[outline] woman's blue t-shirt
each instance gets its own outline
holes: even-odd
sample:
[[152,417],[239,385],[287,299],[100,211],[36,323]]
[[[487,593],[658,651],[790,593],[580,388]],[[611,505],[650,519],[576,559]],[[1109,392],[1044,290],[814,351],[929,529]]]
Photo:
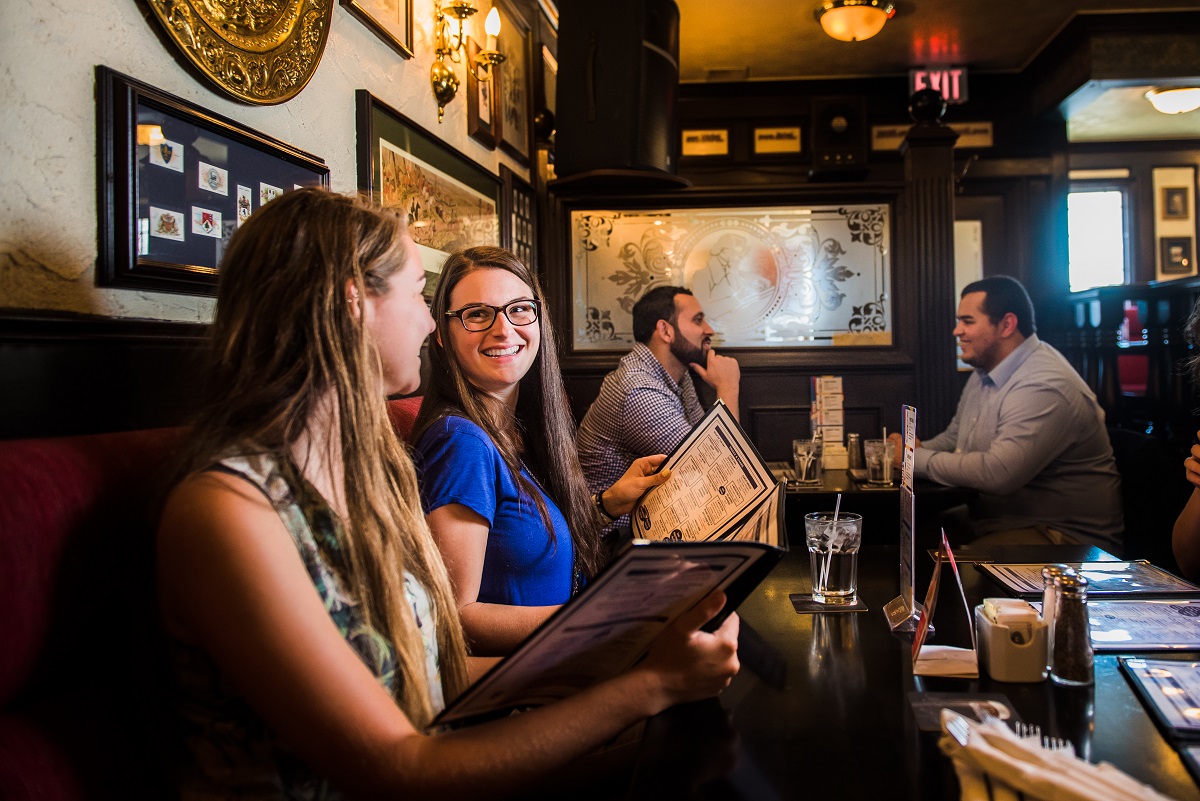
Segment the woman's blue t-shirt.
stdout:
[[537,487],[549,512],[555,535],[552,539],[532,498],[522,491],[489,435],[474,423],[462,417],[446,416],[431,424],[414,446],[424,509],[428,513],[447,504],[459,504],[479,514],[490,524],[478,601],[486,603],[527,606],[564,604],[571,597],[574,555],[568,524],[557,505],[546,495],[522,466],[522,475]]

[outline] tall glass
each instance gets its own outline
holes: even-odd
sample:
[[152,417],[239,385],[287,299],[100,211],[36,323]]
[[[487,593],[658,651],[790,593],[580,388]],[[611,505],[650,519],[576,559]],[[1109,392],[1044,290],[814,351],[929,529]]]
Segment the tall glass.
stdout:
[[834,605],[850,605],[857,603],[857,560],[861,542],[861,516],[853,513],[843,513],[838,515],[835,522],[834,512],[814,512],[805,515],[806,540],[809,553],[812,578],[812,599],[819,603]]
[[793,454],[795,478],[798,483],[805,485],[820,485],[823,480],[823,469],[822,465],[823,451],[823,441],[819,438],[793,440]]
[[895,442],[891,440],[877,439],[869,439],[864,441],[864,456],[867,472],[867,483],[875,485],[891,485],[893,481],[895,450]]

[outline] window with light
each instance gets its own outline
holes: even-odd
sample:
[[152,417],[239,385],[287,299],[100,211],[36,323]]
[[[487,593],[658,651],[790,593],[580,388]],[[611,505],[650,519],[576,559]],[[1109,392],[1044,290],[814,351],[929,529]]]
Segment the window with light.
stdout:
[[1104,286],[1123,284],[1126,280],[1127,245],[1125,203],[1125,193],[1118,189],[1072,191],[1068,193],[1068,233],[1070,290],[1074,292]]

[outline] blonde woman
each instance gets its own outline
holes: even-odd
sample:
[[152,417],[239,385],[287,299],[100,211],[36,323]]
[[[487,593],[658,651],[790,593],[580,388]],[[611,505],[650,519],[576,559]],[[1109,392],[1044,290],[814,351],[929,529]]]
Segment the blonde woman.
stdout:
[[638,668],[557,704],[493,723],[431,737],[423,732],[434,714],[466,685],[472,672],[448,576],[420,511],[414,469],[388,421],[384,396],[418,387],[420,346],[433,327],[422,297],[424,271],[401,218],[320,189],[299,189],[262,208],[235,234],[223,262],[208,377],[209,400],[194,427],[180,480],[166,500],[157,541],[159,599],[180,697],[188,756],[181,772],[184,798],[337,798],[343,795],[441,799],[509,792],[599,745],[637,720],[675,703],[718,693],[737,670],[735,618],[711,635],[698,630],[724,600],[715,595],[663,636]]

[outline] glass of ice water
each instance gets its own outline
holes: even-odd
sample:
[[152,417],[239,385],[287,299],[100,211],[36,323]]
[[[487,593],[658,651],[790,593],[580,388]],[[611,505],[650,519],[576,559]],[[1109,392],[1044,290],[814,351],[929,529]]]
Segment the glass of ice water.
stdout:
[[895,441],[880,439],[869,439],[864,442],[864,456],[869,484],[890,486],[893,482],[893,466],[895,455]]
[[793,455],[795,479],[799,484],[808,485],[818,485],[822,483],[823,477],[823,441],[819,438],[793,440]]
[[834,519],[834,512],[814,512],[805,515],[806,540],[809,553],[812,578],[812,599],[819,603],[834,605],[851,605],[857,603],[857,563],[861,540],[861,516],[854,513],[841,513]]

